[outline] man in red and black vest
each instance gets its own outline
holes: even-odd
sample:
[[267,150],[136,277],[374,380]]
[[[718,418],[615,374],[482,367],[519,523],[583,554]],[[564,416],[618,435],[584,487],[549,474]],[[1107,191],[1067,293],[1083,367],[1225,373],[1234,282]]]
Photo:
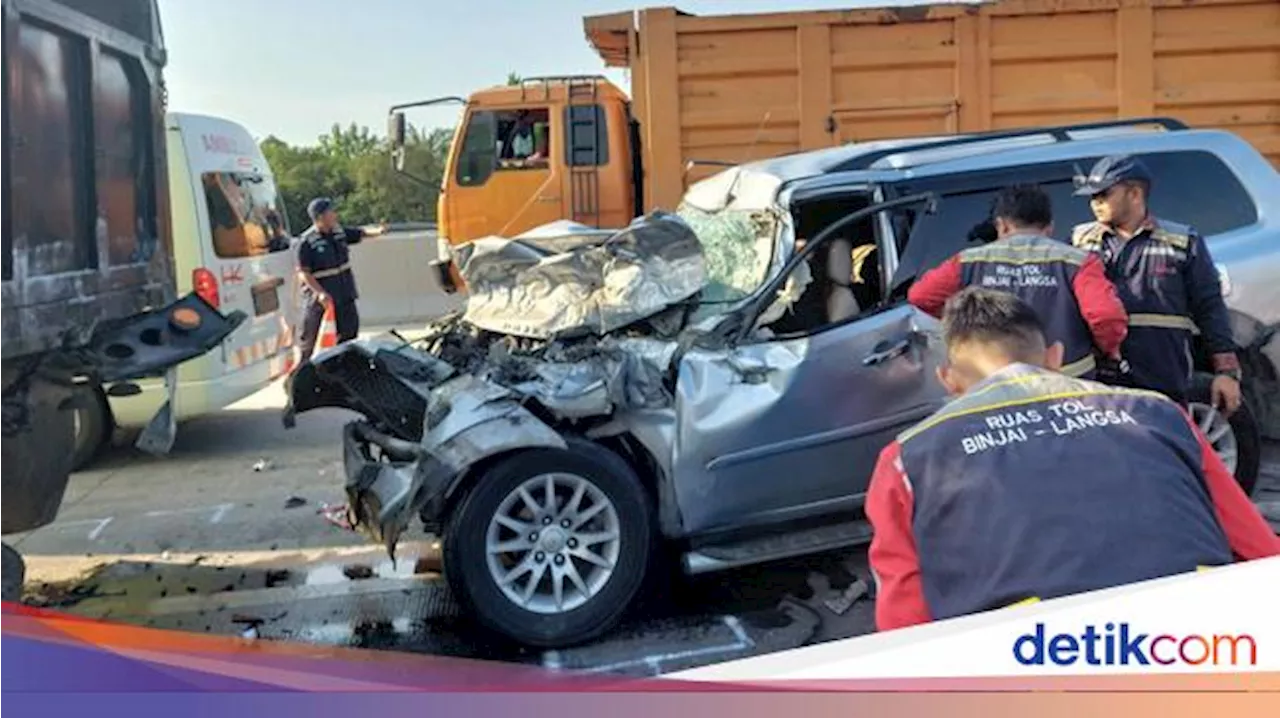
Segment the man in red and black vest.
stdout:
[[907,301],[933,316],[939,316],[947,299],[964,287],[975,286],[1005,291],[1016,295],[1031,306],[1041,318],[1049,341],[1063,343],[1065,352],[1063,374],[1093,379],[1097,366],[1094,348],[1106,358],[1118,362],[1121,343],[1127,334],[1128,316],[1098,257],[1052,237],[1052,200],[1037,186],[1013,186],[1002,191],[996,199],[992,219],[998,239],[988,245],[966,249],[920,277],[910,288]]
[[1055,371],[1061,364],[1061,344],[1046,345],[1041,322],[1028,304],[1005,292],[969,287],[946,304],[943,321],[949,360],[937,373],[955,399],[937,413],[902,434],[882,452],[867,495],[866,511],[875,531],[869,557],[879,589],[876,605],[877,628],[885,630],[999,608],[1032,598],[1047,599],[1280,554],[1280,541],[1183,409],[1161,394],[1072,378]]

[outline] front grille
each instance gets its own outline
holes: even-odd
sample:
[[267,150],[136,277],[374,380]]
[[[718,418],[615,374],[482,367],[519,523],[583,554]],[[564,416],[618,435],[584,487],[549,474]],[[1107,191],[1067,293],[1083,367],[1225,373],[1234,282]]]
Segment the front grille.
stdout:
[[378,359],[370,360],[354,352],[349,352],[340,358],[326,373],[332,373],[333,380],[340,383],[360,405],[359,410],[378,424],[379,429],[404,440],[417,441],[422,437],[426,402],[421,396],[406,386],[385,369],[377,365]]

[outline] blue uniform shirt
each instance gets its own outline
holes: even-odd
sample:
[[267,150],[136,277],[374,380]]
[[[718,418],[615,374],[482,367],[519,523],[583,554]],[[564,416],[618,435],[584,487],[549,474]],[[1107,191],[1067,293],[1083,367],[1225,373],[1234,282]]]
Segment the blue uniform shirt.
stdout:
[[[364,230],[341,228],[334,232],[321,232],[313,226],[301,235],[297,251],[298,266],[313,275],[324,290],[333,300],[335,304],[354,302],[358,296],[354,275],[350,266],[348,245],[358,243],[364,238]],[[314,300],[309,289],[304,287],[304,294],[310,302]]]
[[1152,217],[1137,234],[1126,242],[1107,226],[1093,221],[1074,227],[1071,240],[1078,247],[1099,253],[1129,315],[1130,330],[1122,348],[1138,385],[1167,395],[1185,402],[1193,369],[1192,336],[1202,333],[1212,354],[1235,352],[1227,307],[1221,293],[1219,276],[1203,238],[1192,227]]

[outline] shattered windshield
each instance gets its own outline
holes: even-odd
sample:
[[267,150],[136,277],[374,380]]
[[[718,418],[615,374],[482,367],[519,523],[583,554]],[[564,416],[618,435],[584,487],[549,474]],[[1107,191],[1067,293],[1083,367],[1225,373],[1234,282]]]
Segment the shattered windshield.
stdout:
[[731,303],[750,296],[767,279],[773,256],[776,219],[771,213],[762,211],[728,210],[709,212],[682,203],[676,213],[692,227],[702,245],[706,270],[706,283],[702,293],[703,301],[709,303]]

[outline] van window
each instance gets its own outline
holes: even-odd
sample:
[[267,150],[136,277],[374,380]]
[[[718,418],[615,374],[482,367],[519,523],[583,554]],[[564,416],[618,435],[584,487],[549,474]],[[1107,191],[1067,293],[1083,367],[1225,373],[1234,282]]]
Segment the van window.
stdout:
[[290,234],[284,212],[280,204],[276,187],[271,177],[250,173],[210,172],[201,176],[206,200],[215,253],[219,258],[228,259],[258,256],[287,250],[290,246]]
[[485,184],[494,171],[545,170],[549,165],[549,148],[551,128],[549,110],[545,108],[523,108],[503,111],[479,110],[469,115],[455,174],[458,184],[462,186],[480,186]]

